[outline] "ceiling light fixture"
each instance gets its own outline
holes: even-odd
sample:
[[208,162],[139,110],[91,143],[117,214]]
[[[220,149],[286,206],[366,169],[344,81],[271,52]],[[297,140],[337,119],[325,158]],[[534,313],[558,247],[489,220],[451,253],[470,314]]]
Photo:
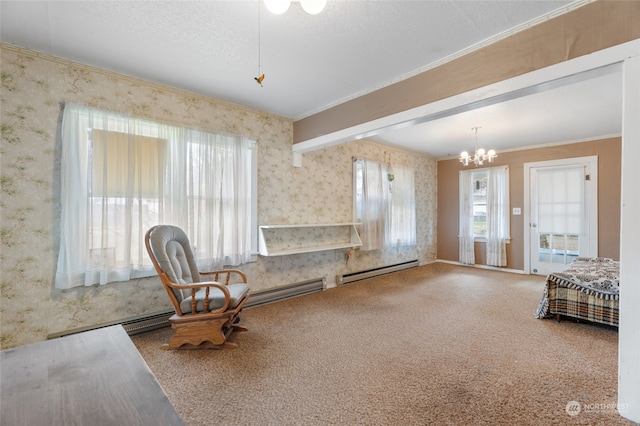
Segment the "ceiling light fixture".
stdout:
[[[326,4],[327,0],[293,0],[299,2],[303,10],[308,13],[314,15],[320,13],[324,8]],[[271,12],[278,15],[282,14],[287,11],[292,1],[292,0],[264,0],[264,3],[267,9]]]
[[487,152],[482,148],[478,149],[477,136],[479,127],[473,127],[472,130],[475,131],[475,151],[473,156],[470,156],[467,151],[463,151],[460,155],[459,160],[464,166],[468,166],[471,161],[475,166],[483,165],[484,161],[488,161],[491,163],[497,156],[496,152],[492,149]]

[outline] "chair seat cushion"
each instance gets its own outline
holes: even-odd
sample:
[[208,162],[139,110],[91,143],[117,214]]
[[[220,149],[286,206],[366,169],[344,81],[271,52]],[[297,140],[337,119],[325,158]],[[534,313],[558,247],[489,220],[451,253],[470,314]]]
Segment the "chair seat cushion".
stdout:
[[[250,288],[249,284],[239,283],[226,285],[230,295],[230,303],[228,308],[231,309],[235,308],[249,292]],[[225,302],[225,295],[220,289],[213,287],[209,289],[209,310],[213,310],[221,308]],[[202,312],[204,308],[204,302],[206,289],[202,288],[196,292],[196,299],[197,303],[196,308],[197,312]],[[191,307],[192,295],[183,299],[180,304],[180,308],[183,314],[191,313]]]

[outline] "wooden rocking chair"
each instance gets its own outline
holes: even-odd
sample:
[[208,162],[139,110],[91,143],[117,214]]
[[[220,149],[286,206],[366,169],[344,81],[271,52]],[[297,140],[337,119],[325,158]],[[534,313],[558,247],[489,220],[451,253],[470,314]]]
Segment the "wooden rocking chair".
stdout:
[[[175,332],[168,344],[163,345],[162,349],[223,347],[237,348],[237,344],[226,340],[233,331],[248,331],[239,324],[239,315],[249,296],[250,288],[245,274],[238,270],[231,269],[207,272],[199,272],[188,238],[182,229],[169,225],[157,225],[148,230],[145,236],[145,244],[149,255],[175,309],[175,314],[168,320]],[[203,281],[202,276],[212,280]]]

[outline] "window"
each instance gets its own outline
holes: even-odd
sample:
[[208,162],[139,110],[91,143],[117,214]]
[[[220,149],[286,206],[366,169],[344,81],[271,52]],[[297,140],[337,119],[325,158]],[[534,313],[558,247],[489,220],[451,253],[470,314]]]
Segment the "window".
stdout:
[[414,174],[412,169],[396,165],[393,170],[386,164],[357,158],[354,162],[354,210],[356,221],[362,223],[359,230],[363,243],[362,250],[373,250],[391,246],[416,245],[415,206]]
[[257,209],[256,184],[257,164],[255,142],[235,135],[217,134],[158,123],[74,105],[65,105],[62,127],[61,190],[61,235],[55,287],[64,288],[127,280],[156,274],[144,247],[144,233],[152,226],[159,223],[174,224],[184,229],[188,234],[200,267],[210,269],[247,262],[257,250]]
[[487,264],[495,266],[506,266],[506,244],[510,238],[509,191],[509,168],[504,166],[474,170],[464,170],[459,173],[459,192],[460,200],[459,237],[460,263],[475,264],[474,243],[476,239],[485,240],[487,247]]
[[482,238],[486,237],[487,213],[487,178],[488,174],[486,170],[482,171],[476,171],[472,173],[472,184],[473,206],[473,229],[474,237],[478,237]]

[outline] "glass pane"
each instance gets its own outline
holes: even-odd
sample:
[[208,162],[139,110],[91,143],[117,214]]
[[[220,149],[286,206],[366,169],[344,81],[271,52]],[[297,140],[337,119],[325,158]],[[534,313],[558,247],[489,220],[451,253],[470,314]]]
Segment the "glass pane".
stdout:
[[579,250],[580,240],[579,235],[567,235],[566,238],[567,262],[568,264],[574,261],[579,255]]
[[576,234],[539,234],[539,261],[541,262],[565,264],[569,264],[579,256],[579,252],[580,236]]
[[486,235],[487,209],[486,203],[487,203],[487,172],[474,172],[473,177],[473,213],[474,219],[473,223],[474,229],[474,235]]
[[486,205],[478,205],[474,204],[473,208],[474,222],[474,234],[479,235],[486,235],[486,224],[487,218]]
[[539,234],[539,250],[538,248],[539,255],[539,262],[550,262],[551,258],[550,259],[551,254],[550,247],[550,234]]
[[565,246],[564,235],[554,234],[551,237],[551,248],[552,258],[551,262],[556,263],[565,264]]

